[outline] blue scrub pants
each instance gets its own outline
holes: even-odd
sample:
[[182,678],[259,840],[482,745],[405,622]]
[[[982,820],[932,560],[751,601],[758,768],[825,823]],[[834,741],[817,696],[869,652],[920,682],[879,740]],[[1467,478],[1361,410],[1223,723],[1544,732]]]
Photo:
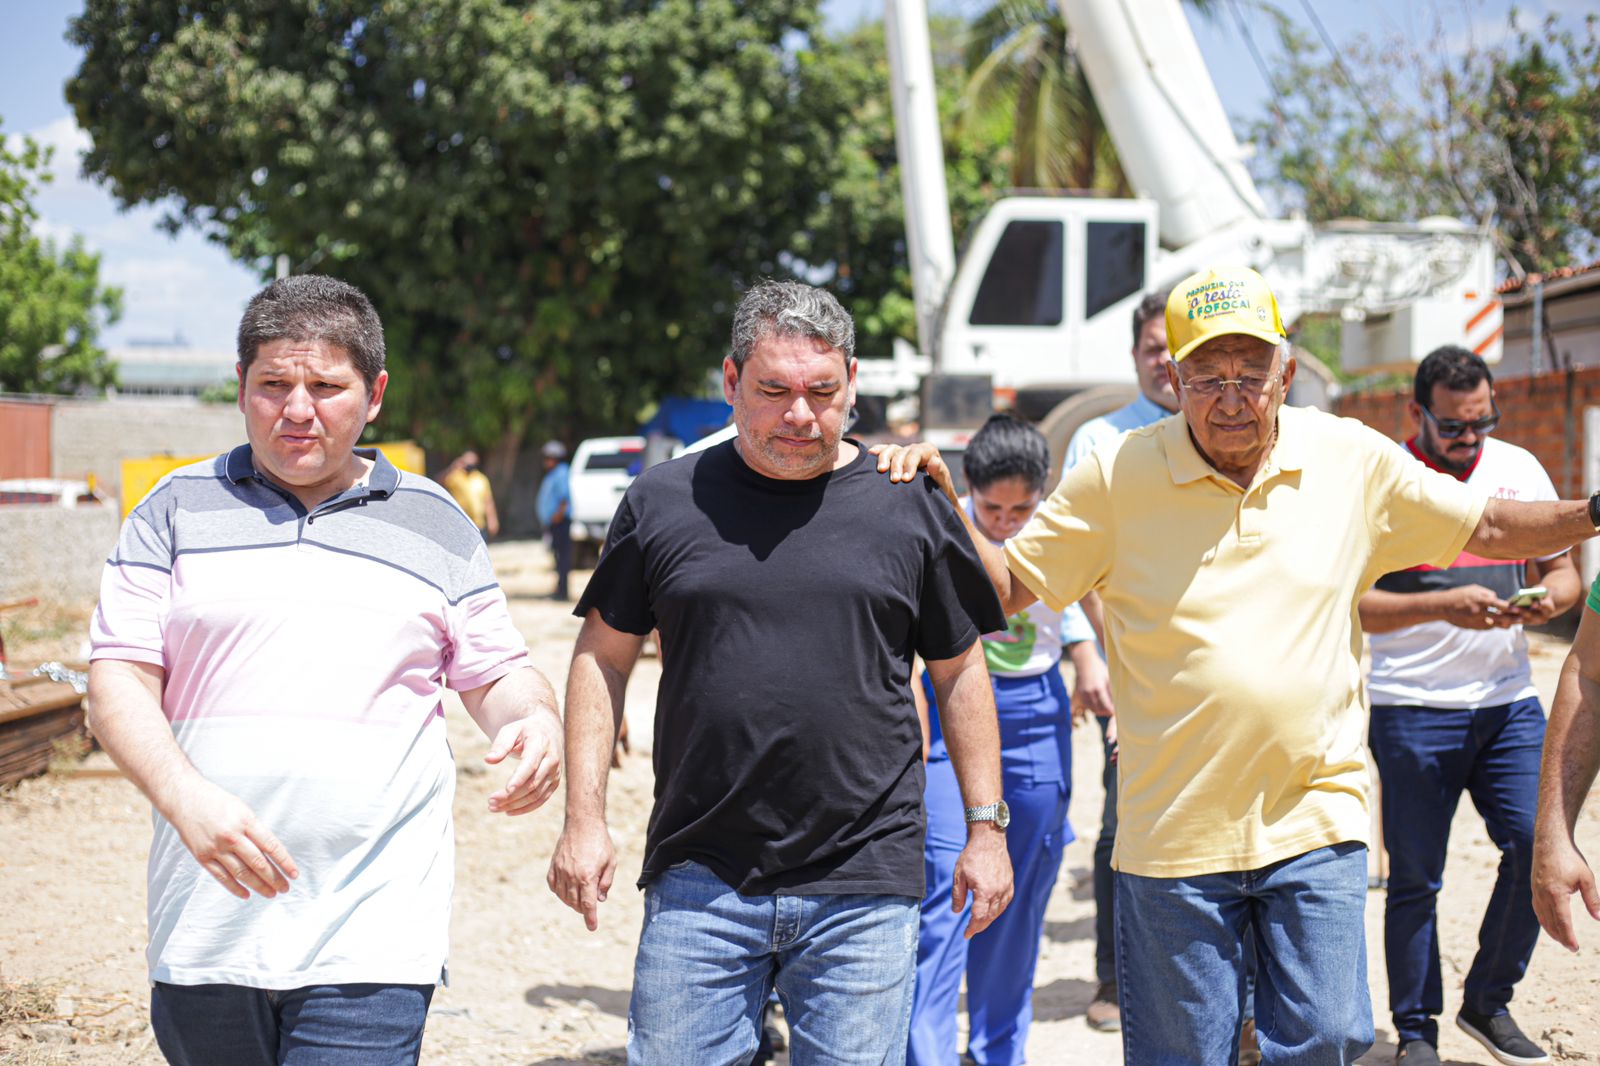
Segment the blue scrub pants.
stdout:
[[[1025,1043],[1032,1018],[1032,994],[1045,910],[1067,844],[1074,838],[1065,818],[1070,794],[1070,714],[1068,698],[1057,669],[1039,677],[1022,679],[993,678],[1001,722],[1004,774],[1003,794],[1012,814],[1006,837],[1015,880],[1013,902],[989,928],[969,941],[964,936],[970,911],[953,912],[951,906],[954,866],[967,838],[962,802],[953,768],[947,757],[931,760],[927,768],[926,804],[928,825],[925,847],[926,894],[922,902],[916,977],[907,1060],[911,1066],[949,1066],[957,1058],[957,1018],[963,973],[967,977],[970,1030],[967,1052],[981,1066],[1015,1066],[1024,1062]],[[1060,725],[1056,758],[1038,740],[1038,722],[1058,715]],[[1025,753],[1005,741],[1021,734],[1033,738]],[[1035,728],[1014,728],[1027,722]]]

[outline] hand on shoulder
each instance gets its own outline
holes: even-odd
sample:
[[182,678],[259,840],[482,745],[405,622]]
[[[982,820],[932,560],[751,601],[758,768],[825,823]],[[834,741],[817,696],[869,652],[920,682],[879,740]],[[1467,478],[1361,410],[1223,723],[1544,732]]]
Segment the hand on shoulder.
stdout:
[[877,445],[868,450],[877,458],[877,471],[888,475],[892,483],[912,482],[919,471],[926,473],[953,503],[958,505],[958,496],[954,488],[953,475],[937,447],[924,441],[908,445],[886,444]]

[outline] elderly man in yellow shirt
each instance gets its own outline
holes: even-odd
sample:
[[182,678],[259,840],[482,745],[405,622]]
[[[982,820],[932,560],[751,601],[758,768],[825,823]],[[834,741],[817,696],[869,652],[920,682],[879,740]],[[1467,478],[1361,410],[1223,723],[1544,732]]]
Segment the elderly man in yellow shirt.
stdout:
[[[1464,549],[1489,558],[1531,558],[1558,552],[1598,532],[1600,500],[1539,503],[1487,500],[1462,483],[1413,461],[1382,435],[1354,421],[1283,404],[1295,371],[1275,299],[1259,274],[1243,268],[1199,272],[1173,288],[1165,318],[1179,413],[1105,444],[1069,471],[1029,524],[1000,550],[973,536],[1008,615],[1038,599],[1058,609],[1094,590],[1101,597],[1120,739],[1119,829],[1116,846],[1116,936],[1125,1057],[1142,1065],[1235,1062],[1240,1031],[1244,933],[1253,929],[1258,957],[1256,1021],[1264,1061],[1276,1064],[1351,1064],[1374,1040],[1363,935],[1368,811],[1357,599],[1384,573],[1428,562],[1443,567]],[[879,449],[879,469],[907,481],[920,464],[950,493],[948,470],[931,445]]]

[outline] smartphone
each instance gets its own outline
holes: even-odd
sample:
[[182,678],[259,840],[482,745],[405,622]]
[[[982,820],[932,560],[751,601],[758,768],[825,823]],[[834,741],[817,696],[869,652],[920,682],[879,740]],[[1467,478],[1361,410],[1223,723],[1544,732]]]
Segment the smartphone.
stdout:
[[1508,600],[1508,606],[1512,608],[1526,607],[1548,596],[1548,589],[1543,586],[1523,587]]

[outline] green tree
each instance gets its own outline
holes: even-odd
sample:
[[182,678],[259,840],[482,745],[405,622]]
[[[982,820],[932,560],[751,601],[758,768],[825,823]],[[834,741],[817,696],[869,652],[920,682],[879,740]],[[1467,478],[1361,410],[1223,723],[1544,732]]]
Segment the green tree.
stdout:
[[33,232],[38,216],[32,202],[40,186],[50,181],[51,151],[26,136],[11,145],[0,130],[0,391],[42,393],[71,393],[83,388],[99,389],[115,383],[115,368],[95,342],[100,328],[115,321],[121,312],[121,291],[99,284],[99,259],[74,239],[64,250]]
[[[1010,184],[1016,188],[1061,189],[1098,189],[1125,196],[1131,193],[1077,53],[1078,43],[1055,0],[997,0],[975,17],[968,33],[965,51],[968,74],[961,100],[962,116],[984,123],[1002,122],[1010,126]],[[1215,10],[1217,0],[1187,0],[1188,5],[1208,16]]]
[[[1336,61],[1284,19],[1279,26],[1286,61],[1279,66],[1273,114],[1253,126],[1258,177],[1286,208],[1301,210],[1314,221],[1351,217],[1378,220],[1409,220],[1442,213],[1486,226],[1491,230],[1509,273],[1547,270],[1594,256],[1600,224],[1600,124],[1600,40],[1594,15],[1574,27],[1553,16],[1532,32],[1520,28],[1513,14],[1508,42],[1494,47],[1451,50],[1440,33],[1422,45],[1400,39],[1355,41]],[[1397,83],[1397,71],[1414,71],[1415,84]]]
[[385,318],[394,372],[382,432],[409,431],[437,450],[492,440],[503,458],[525,438],[628,425],[647,401],[698,382],[723,356],[734,296],[755,277],[786,273],[780,257],[826,191],[831,163],[857,104],[834,64],[805,46],[818,24],[815,0],[556,0],[522,4],[489,0],[89,0],[68,34],[84,55],[67,95],[94,144],[85,164],[123,203],[169,204],[171,225],[197,228],[264,269],[282,252],[300,269],[336,274],[367,290]]

